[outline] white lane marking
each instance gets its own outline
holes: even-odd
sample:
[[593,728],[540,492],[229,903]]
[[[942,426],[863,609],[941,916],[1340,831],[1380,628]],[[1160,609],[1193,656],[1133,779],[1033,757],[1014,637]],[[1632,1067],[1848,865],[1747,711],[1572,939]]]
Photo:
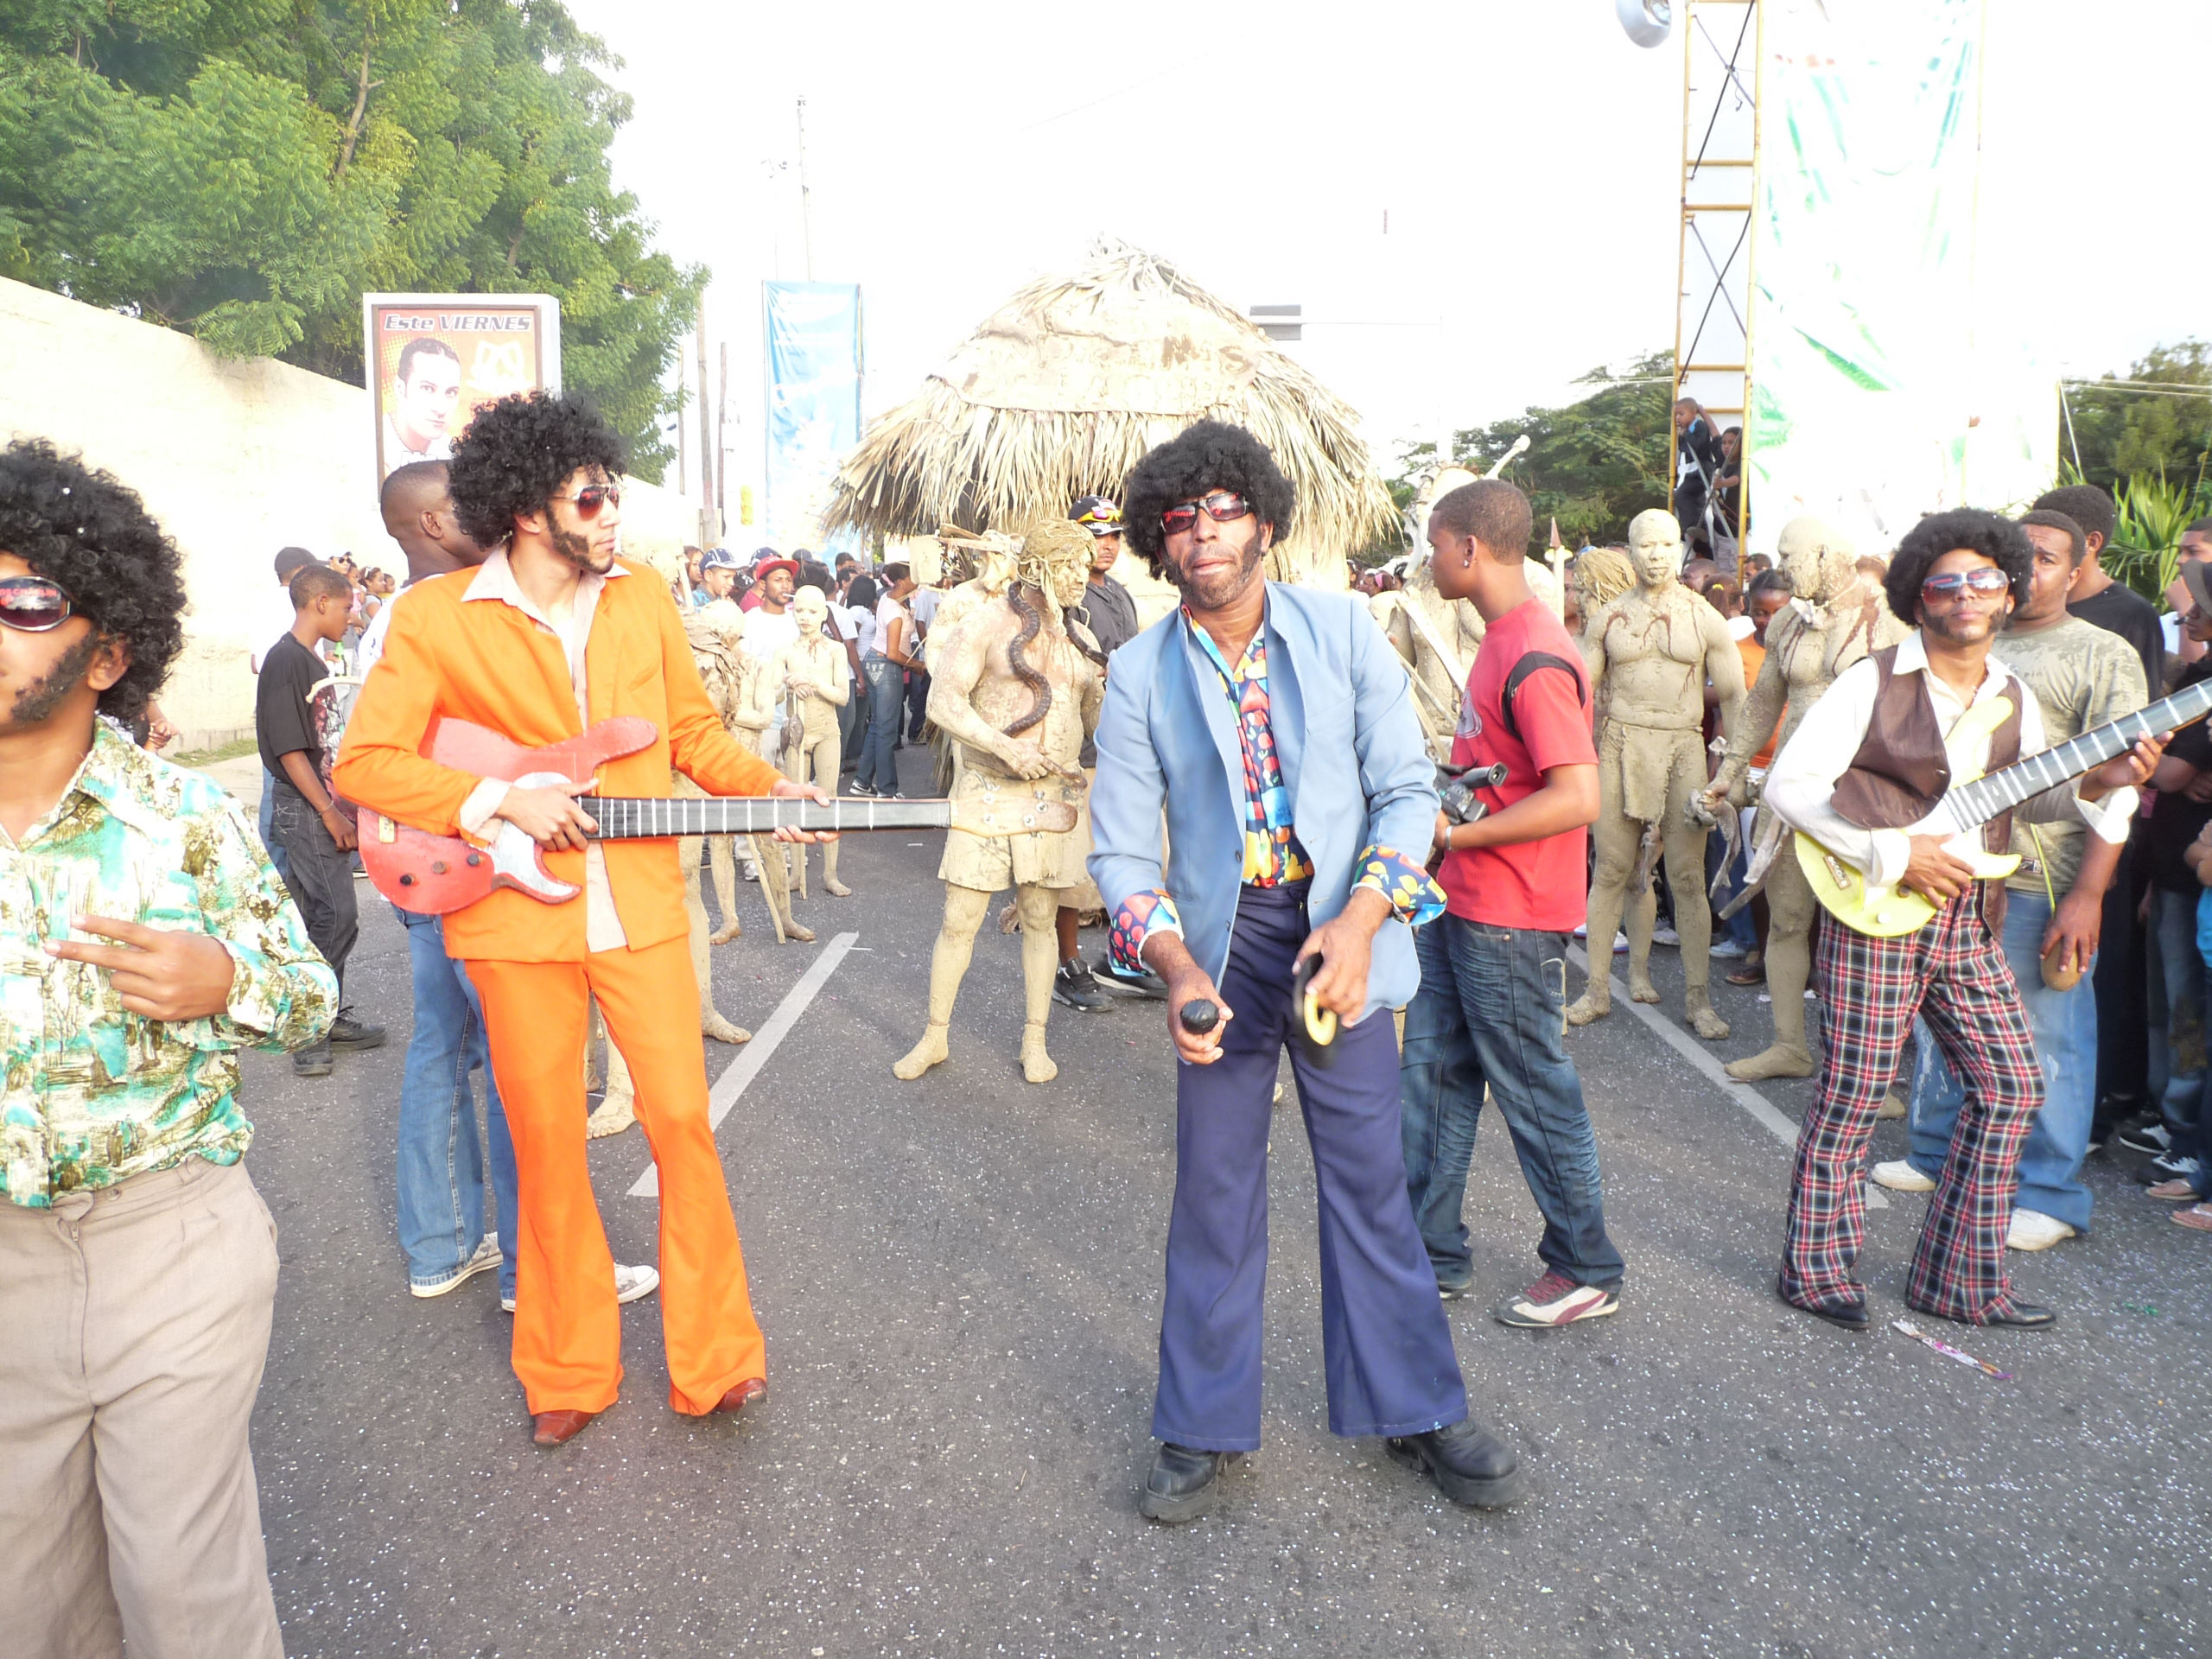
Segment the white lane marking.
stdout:
[[[787,994],[770,1018],[715,1081],[708,1096],[710,1127],[717,1129],[746,1088],[762,1069],[856,942],[857,931],[836,934],[813,964]],[[651,1164],[627,1192],[633,1198],[658,1197],[657,1166]]]
[[[1700,1045],[1700,1041],[1649,1005],[1631,1001],[1618,976],[1609,976],[1611,995],[1616,1006],[1623,1006],[1678,1054],[1722,1089],[1723,1093],[1794,1153],[1798,1138],[1799,1128],[1755,1089],[1728,1076],[1722,1064]],[[1866,1205],[1872,1209],[1888,1209],[1888,1200],[1870,1179],[1865,1186]],[[1569,945],[1569,957],[1588,975],[1590,963],[1582,945]]]

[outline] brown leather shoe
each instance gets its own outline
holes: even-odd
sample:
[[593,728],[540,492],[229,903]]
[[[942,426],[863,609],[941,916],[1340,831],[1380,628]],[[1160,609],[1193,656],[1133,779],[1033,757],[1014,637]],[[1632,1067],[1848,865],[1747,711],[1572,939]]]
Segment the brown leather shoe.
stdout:
[[581,1410],[562,1409],[538,1413],[534,1415],[534,1444],[543,1448],[558,1446],[571,1439],[593,1420],[596,1414]]
[[754,1378],[741,1381],[730,1388],[713,1409],[718,1413],[735,1414],[755,1403],[764,1402],[766,1395],[765,1380]]

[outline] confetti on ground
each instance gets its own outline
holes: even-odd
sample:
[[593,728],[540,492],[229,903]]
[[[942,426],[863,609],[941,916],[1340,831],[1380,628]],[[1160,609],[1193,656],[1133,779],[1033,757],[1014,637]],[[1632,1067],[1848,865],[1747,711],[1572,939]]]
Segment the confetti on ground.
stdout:
[[2121,1304],[2122,1310],[2147,1317],[2154,1318],[2158,1316],[2158,1311],[2154,1306],[2133,1302]]
[[2012,1374],[2000,1370],[1951,1346],[1923,1330],[1911,1321],[1897,1318],[1891,1322],[1893,1329],[1937,1352],[1962,1363],[1974,1366],[1986,1375],[1999,1380],[2012,1380]]

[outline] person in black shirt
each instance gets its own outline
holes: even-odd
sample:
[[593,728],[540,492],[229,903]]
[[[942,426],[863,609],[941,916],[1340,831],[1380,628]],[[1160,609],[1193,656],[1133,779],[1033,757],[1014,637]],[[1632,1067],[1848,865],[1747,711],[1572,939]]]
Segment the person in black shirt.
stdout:
[[1720,443],[1711,420],[1694,398],[1679,397],[1673,406],[1672,419],[1676,429],[1677,480],[1671,504],[1686,542],[1701,528],[1707,495],[1723,460]]
[[383,1027],[360,1024],[343,1007],[345,963],[358,937],[358,911],[351,868],[356,833],[327,788],[327,721],[333,702],[327,693],[310,695],[329,672],[314,649],[316,641],[340,639],[348,627],[353,591],[351,579],[330,567],[313,563],[297,571],[290,584],[295,624],[264,655],[257,689],[256,734],[264,766],[274,776],[273,833],[287,855],[283,877],[314,944],[339,978],[341,1010],[322,1040],[294,1054],[295,1075],[315,1077],[330,1074],[333,1048],[372,1049],[385,1040]]
[[[2143,837],[2151,868],[2147,963],[2154,1043],[2150,1058],[2153,1117],[2119,1130],[2119,1142],[2133,1150],[2156,1154],[2152,1176],[2167,1178],[2158,1194],[2164,1198],[2202,1197],[2207,1189],[2205,1173],[2190,1157],[2205,1065],[2204,972],[2196,942],[2197,903],[2202,887],[2183,855],[2212,817],[2212,728],[2201,721],[2177,731],[2152,781],[2158,793]],[[2191,604],[2183,620],[2189,639],[2212,640],[2212,569],[2193,562],[2183,566]],[[2202,658],[2182,673],[2180,686],[2212,678],[2212,658]]]

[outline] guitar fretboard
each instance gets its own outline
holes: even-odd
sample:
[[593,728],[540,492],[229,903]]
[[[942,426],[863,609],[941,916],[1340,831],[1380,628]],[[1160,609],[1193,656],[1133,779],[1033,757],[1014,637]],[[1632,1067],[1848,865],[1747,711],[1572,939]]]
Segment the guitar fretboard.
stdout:
[[830,831],[944,828],[950,823],[950,803],[942,800],[890,801],[840,798],[830,807],[797,799],[761,798],[606,798],[585,795],[578,802],[599,823],[598,838],[614,839],[768,833],[779,827]]
[[2126,751],[2141,738],[2178,728],[2212,711],[2212,680],[2188,687],[2142,709],[2025,758],[1987,777],[1953,787],[1945,798],[1951,816],[1963,830],[1980,825],[2031,797],[2073,780]]

